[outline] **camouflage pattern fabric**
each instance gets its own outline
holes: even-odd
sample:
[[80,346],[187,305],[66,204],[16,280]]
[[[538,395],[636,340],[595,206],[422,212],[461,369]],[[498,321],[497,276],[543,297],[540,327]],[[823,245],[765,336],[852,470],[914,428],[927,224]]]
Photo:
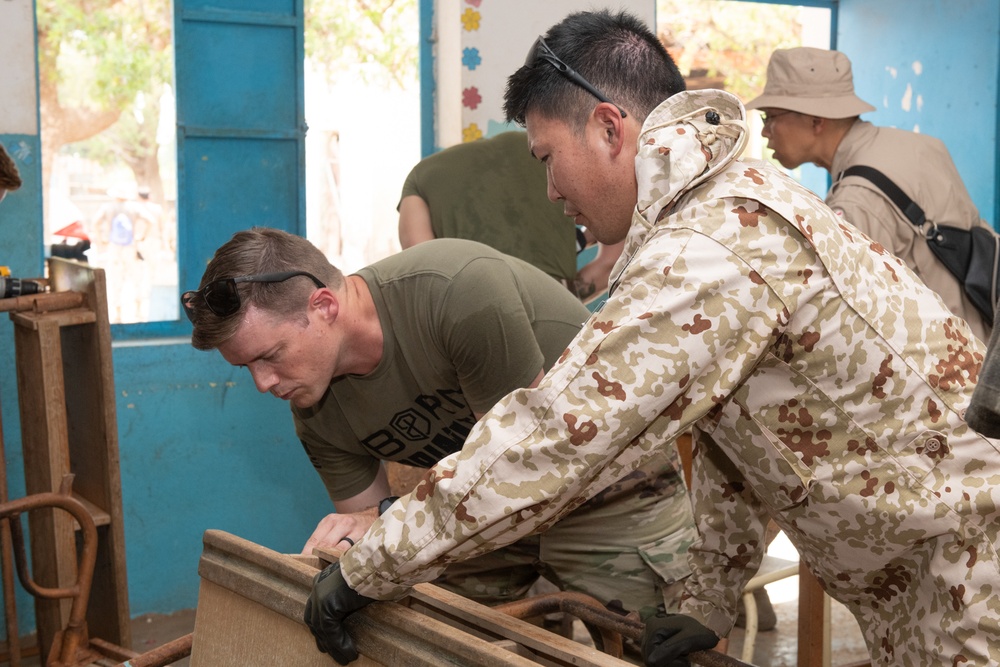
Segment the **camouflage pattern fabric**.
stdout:
[[667,99],[647,120],[638,145],[639,204],[608,300],[535,390],[520,390],[503,399],[473,430],[463,451],[442,461],[411,495],[398,502],[341,561],[348,583],[364,595],[386,599],[404,594],[408,585],[437,576],[446,564],[481,554],[541,530],[648,461],[672,456],[675,436],[693,426],[697,436],[692,497],[701,539],[688,552],[694,569],[682,609],[724,636],[732,628],[738,594],[759,565],[768,515],[781,526],[827,591],[857,614],[875,665],[996,664],[1000,659],[1000,512],[1000,447],[970,430],[963,420],[985,347],[896,257],[833,214],[817,197],[767,165],[736,160],[745,137],[743,106],[723,91],[691,91]]
[[471,559],[451,564],[435,584],[488,606],[521,599],[540,574],[561,590],[586,593],[610,608],[637,612],[643,619],[654,614],[658,605],[664,605],[670,611],[678,611],[684,587],[690,568],[686,555],[696,536],[688,497],[679,477],[672,475],[655,476],[656,485],[648,485],[642,490],[598,499],[569,514],[544,533],[522,539],[511,545]]

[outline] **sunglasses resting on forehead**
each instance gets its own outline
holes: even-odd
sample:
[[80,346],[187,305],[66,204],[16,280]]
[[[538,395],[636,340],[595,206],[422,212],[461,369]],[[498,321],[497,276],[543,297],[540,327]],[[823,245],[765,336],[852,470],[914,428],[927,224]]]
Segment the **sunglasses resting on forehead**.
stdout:
[[613,104],[619,111],[623,119],[627,116],[626,112],[611,100],[577,72],[560,59],[547,44],[542,36],[539,36],[529,51],[525,62],[525,66],[533,66],[539,60],[549,63],[562,75],[573,83],[587,91],[601,102]]
[[282,282],[294,277],[301,276],[309,278],[318,289],[326,288],[325,284],[313,275],[304,271],[286,271],[273,273],[224,278],[213,281],[198,290],[184,292],[181,297],[181,302],[189,320],[193,321],[193,308],[192,301],[196,295],[200,294],[209,310],[214,314],[220,317],[227,317],[237,312],[241,305],[241,298],[238,289],[238,284],[251,282],[270,283]]

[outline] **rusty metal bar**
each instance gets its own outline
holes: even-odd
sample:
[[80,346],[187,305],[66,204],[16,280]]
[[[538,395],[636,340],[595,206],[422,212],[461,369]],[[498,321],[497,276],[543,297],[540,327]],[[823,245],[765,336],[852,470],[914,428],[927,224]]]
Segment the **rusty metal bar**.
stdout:
[[85,296],[82,292],[70,291],[63,292],[51,292],[0,299],[0,312],[18,312],[25,311],[44,312],[77,308],[83,306],[85,301]]
[[91,637],[89,641],[90,648],[96,653],[105,658],[114,660],[123,661],[139,656],[140,652],[126,648],[110,642],[96,637]]
[[[4,599],[4,607],[5,625],[9,658],[8,663],[10,667],[21,667],[21,653],[14,584],[13,540],[9,522],[0,520],[0,570],[2,570],[2,588]],[[2,428],[2,418],[0,418],[0,504],[8,502],[8,491],[6,469],[5,465],[6,459]]]
[[[97,556],[97,531],[93,518],[85,506],[71,495],[72,474],[63,479],[59,492],[34,494],[15,500],[0,504],[0,519],[9,524],[13,537],[18,576],[25,589],[34,596],[49,599],[73,598],[69,619],[66,628],[60,633],[58,657],[56,661],[49,660],[49,665],[71,665],[79,648],[87,645],[86,613]],[[83,538],[83,544],[79,560],[77,581],[73,586],[58,588],[43,587],[34,582],[27,567],[24,539],[18,517],[23,513],[37,509],[55,507],[71,514],[79,523]]]
[[685,656],[692,665],[698,665],[702,667],[753,667],[753,665],[744,662],[736,658],[714,651],[698,651]]
[[[633,625],[638,622],[609,610],[596,599],[583,593],[565,591],[547,594],[543,594],[499,605],[495,609],[519,619],[531,618],[554,612],[563,612],[579,618],[586,625],[600,634],[602,651],[617,658],[621,658],[623,653],[622,637],[635,630]],[[638,631],[641,637],[642,626],[639,622]]]
[[163,667],[191,655],[193,640],[193,632],[118,664],[116,667]]
[[[21,667],[21,652],[14,583],[14,562],[13,539],[10,525],[6,520],[0,523],[0,565],[2,565],[2,579],[3,587],[5,624],[10,667]],[[0,505],[7,500],[6,483],[0,495]],[[0,445],[0,457],[2,457],[2,445]]]
[[[621,657],[622,637],[641,642],[644,626],[642,622],[632,617],[619,614],[609,610],[593,597],[581,593],[564,591],[555,593],[541,595],[496,606],[494,609],[522,619],[559,611],[570,614],[600,631],[602,640],[608,635],[616,638],[619,653],[613,657]],[[747,663],[715,651],[698,651],[685,656],[692,664],[704,667],[753,667]]]

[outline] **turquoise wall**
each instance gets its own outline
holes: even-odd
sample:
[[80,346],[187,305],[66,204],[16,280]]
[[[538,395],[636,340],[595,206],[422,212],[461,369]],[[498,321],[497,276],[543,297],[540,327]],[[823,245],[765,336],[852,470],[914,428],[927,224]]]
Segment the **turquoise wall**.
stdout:
[[195,607],[199,581],[197,571],[202,535],[207,528],[222,529],[282,553],[298,553],[320,518],[333,509],[324,489],[295,435],[288,404],[256,390],[248,371],[228,365],[217,352],[197,352],[186,339],[154,344],[142,341],[114,346],[114,359],[128,575],[132,615]]
[[[0,205],[0,265],[9,266],[12,277],[30,277],[42,275],[42,229],[39,212],[41,208],[41,170],[39,162],[40,144],[38,136],[5,134],[0,136],[0,141],[18,166],[23,185],[19,190],[9,193]],[[16,375],[13,344],[13,326],[7,314],[0,314],[0,407],[2,411],[4,448],[7,461],[8,497],[12,499],[24,496],[23,461],[20,448],[20,422],[18,414]]]
[[[914,130],[940,139],[946,144],[981,215],[995,225],[1000,221],[997,205],[997,137],[998,63],[1000,59],[1000,1],[986,0],[840,0],[837,48],[851,57],[857,94],[878,109],[862,117],[876,124]],[[910,87],[910,110],[901,105]],[[913,68],[919,62],[919,72]]]
[[[0,141],[17,164],[23,184],[17,191],[10,192],[0,205],[0,265],[9,266],[12,277],[29,277],[42,275],[41,173],[39,136],[34,135],[0,134]],[[24,497],[23,458],[21,454],[15,361],[13,345],[13,325],[7,315],[0,313],[0,410],[2,410],[4,450],[8,480],[8,499]],[[34,630],[32,599],[16,582],[19,625],[23,633]]]

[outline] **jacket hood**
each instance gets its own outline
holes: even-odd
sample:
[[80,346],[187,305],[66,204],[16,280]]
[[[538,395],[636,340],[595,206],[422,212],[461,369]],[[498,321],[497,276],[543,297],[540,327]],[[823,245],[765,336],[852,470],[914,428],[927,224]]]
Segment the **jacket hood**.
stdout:
[[616,289],[622,273],[657,221],[667,213],[681,196],[723,169],[739,156],[747,142],[746,110],[740,100],[728,92],[712,89],[680,92],[664,101],[652,111],[645,121],[638,140],[638,151],[635,161],[637,181],[637,204],[623,250],[611,272],[610,292]]
[[711,89],[681,92],[665,100],[647,117],[639,137],[636,170],[638,186],[637,212],[652,226],[661,212],[668,209],[680,196],[710,178],[738,157],[748,139],[745,108],[737,97],[725,91]]

